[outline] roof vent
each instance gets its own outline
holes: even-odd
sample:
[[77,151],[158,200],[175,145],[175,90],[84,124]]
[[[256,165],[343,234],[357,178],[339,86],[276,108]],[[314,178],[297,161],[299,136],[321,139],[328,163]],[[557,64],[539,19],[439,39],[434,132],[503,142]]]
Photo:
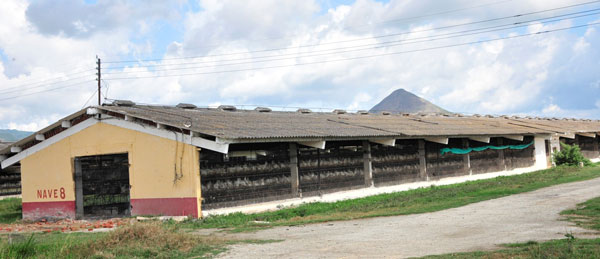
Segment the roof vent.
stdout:
[[364,110],[359,110],[358,109],[357,114],[363,115],[367,115],[370,113],[368,111]]
[[337,109],[333,110],[333,113],[338,114],[345,114],[346,112],[345,110],[341,109]]
[[193,104],[184,103],[180,103],[176,105],[177,108],[186,109],[193,109],[197,108],[197,106]]
[[218,109],[224,111],[235,111],[238,109],[235,106],[231,105],[222,105],[218,106]]
[[112,103],[113,105],[118,106],[127,107],[131,107],[137,104],[129,100],[114,100]]
[[297,110],[298,113],[307,114],[308,114],[313,112],[309,109],[306,109],[302,108]]
[[266,112],[270,112],[273,110],[267,107],[256,107],[254,110],[262,113]]

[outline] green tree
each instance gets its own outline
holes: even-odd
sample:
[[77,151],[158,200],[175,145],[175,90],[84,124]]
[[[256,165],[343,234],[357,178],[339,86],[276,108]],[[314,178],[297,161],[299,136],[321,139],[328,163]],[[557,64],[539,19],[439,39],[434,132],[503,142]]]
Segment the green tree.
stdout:
[[561,165],[578,166],[582,161],[585,166],[592,165],[591,161],[583,156],[580,149],[578,145],[571,145],[560,143],[561,147],[561,151],[553,154],[553,159],[556,165]]

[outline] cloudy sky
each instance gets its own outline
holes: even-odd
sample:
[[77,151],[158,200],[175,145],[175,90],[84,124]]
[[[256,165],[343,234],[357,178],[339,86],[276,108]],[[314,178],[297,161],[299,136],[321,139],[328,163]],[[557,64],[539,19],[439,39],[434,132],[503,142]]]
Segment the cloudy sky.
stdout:
[[1,0],[0,5],[0,128],[37,130],[96,101],[95,55],[102,59],[102,98],[132,100],[140,103],[161,104],[193,103],[199,106],[215,106],[221,104],[322,108],[369,109],[395,89],[404,88],[453,112],[488,114],[528,114],[542,116],[600,118],[600,10],[600,2],[589,0],[392,0],[388,1],[360,0],[353,1],[271,0],[244,1],[234,0],[145,1],[125,0]]

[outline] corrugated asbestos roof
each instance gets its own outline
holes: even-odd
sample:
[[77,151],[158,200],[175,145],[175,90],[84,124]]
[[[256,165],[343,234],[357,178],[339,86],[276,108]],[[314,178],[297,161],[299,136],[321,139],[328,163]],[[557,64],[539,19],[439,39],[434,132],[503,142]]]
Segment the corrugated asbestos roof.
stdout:
[[13,142],[0,142],[0,150],[1,150],[11,145]]
[[[564,119],[472,116],[396,115],[344,113],[308,113],[271,111],[265,108],[261,112],[253,110],[240,110],[230,111],[218,109],[196,108],[192,105],[169,106],[136,105],[130,103],[123,106],[108,105],[90,108],[97,109],[103,113],[123,118],[127,116],[163,125],[174,127],[176,131],[183,129],[198,133],[205,137],[210,136],[233,142],[296,141],[350,139],[363,140],[367,139],[390,138],[455,137],[548,134],[568,134],[587,133],[600,134],[600,120],[582,120]],[[23,139],[9,145],[0,142],[0,154],[10,154],[10,146],[18,146],[26,149],[39,143],[35,138],[36,134],[41,134],[49,138],[64,130],[61,126],[61,122],[66,121],[78,123],[90,117],[86,114],[87,108],[76,112]]]
[[192,131],[225,139],[241,140],[248,139],[261,139],[274,138],[278,139],[293,138],[394,137],[454,136],[528,134],[558,133],[569,132],[600,132],[600,122],[596,121],[568,120],[550,120],[477,117],[426,116],[414,115],[351,114],[318,113],[278,112],[260,112],[252,110],[246,110],[226,111],[218,109],[199,108],[193,109],[183,109],[170,106],[136,106],[107,106],[97,107],[103,110],[118,113],[180,128],[186,128]]

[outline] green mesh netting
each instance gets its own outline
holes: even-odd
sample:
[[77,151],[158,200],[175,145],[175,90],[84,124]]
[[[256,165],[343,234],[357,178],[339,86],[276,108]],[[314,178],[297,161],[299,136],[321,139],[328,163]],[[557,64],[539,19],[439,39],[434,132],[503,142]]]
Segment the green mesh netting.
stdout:
[[530,144],[515,145],[493,146],[488,146],[469,148],[443,148],[440,151],[442,156],[447,153],[460,154],[467,154],[476,151],[483,151],[489,149],[499,150],[504,149],[512,149],[519,150],[527,148],[533,144],[533,140]]

